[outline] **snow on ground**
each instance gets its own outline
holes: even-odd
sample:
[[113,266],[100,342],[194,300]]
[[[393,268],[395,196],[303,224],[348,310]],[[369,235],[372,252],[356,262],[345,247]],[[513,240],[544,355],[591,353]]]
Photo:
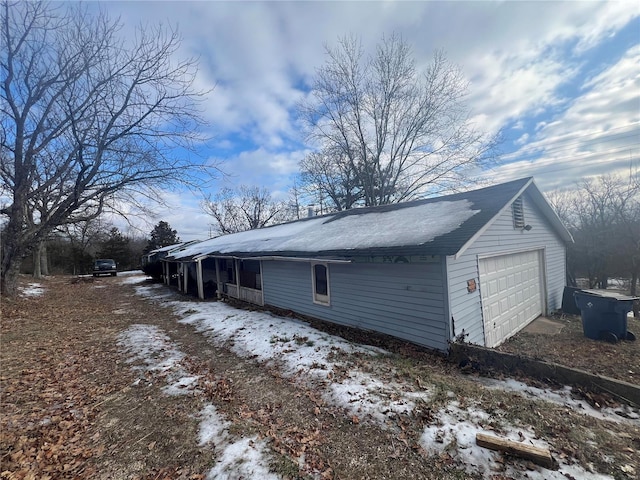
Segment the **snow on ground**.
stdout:
[[593,408],[590,404],[583,400],[572,398],[572,387],[566,386],[561,390],[544,389],[533,387],[513,379],[499,380],[482,377],[476,377],[477,381],[488,387],[508,391],[517,392],[525,397],[538,400],[542,400],[571,408],[573,411],[604,420],[619,423],[624,423],[640,427],[640,416],[637,411],[628,406],[624,405],[614,408],[604,407],[600,409]]
[[[342,407],[350,414],[370,419],[383,426],[391,413],[412,413],[417,398],[428,401],[432,393],[428,389],[417,391],[413,385],[384,381],[349,364],[349,355],[360,357],[386,354],[385,350],[351,343],[343,339],[321,332],[298,320],[276,316],[268,312],[250,311],[233,308],[223,302],[203,302],[185,301],[179,295],[162,285],[137,285],[137,293],[172,308],[180,318],[180,322],[192,325],[215,345],[226,345],[240,356],[255,359],[280,370],[283,375],[297,378],[322,391],[325,400]],[[447,451],[467,464],[470,470],[488,473],[492,470],[505,468],[500,462],[501,454],[476,446],[474,434],[485,431],[488,415],[478,404],[464,410],[452,399],[451,403],[436,415],[435,425],[426,427],[421,438],[421,444],[431,455]],[[583,414],[609,421],[637,423],[637,418],[622,418],[613,410],[595,410],[585,403],[571,398],[570,388],[556,391],[538,389],[512,380],[502,381],[483,379],[485,387],[513,391],[525,397],[569,406]],[[566,474],[577,478],[598,480],[612,477],[592,474],[578,465],[570,465],[571,459],[565,459],[557,472],[540,467],[527,473],[529,479],[567,478]],[[508,438],[525,441],[538,446],[548,446],[536,439],[535,432],[505,428]]]
[[41,284],[37,283],[30,283],[25,287],[18,287],[19,290],[22,296],[31,297],[35,296],[39,296],[43,294],[45,290]]
[[393,415],[412,411],[417,397],[428,398],[429,391],[415,392],[413,386],[382,382],[369,374],[355,370],[344,371],[343,361],[332,359],[344,355],[368,356],[388,354],[384,350],[371,346],[357,345],[338,337],[321,332],[298,320],[280,317],[267,312],[248,311],[234,308],[222,302],[197,303],[189,301],[175,300],[176,296],[161,285],[137,286],[137,293],[156,299],[160,298],[181,317],[180,322],[192,325],[217,345],[229,345],[232,351],[242,357],[250,357],[274,367],[280,368],[283,375],[300,378],[317,386],[327,384],[322,393],[325,400],[342,407],[360,419],[372,418],[383,426],[386,419]]
[[[207,404],[198,415],[200,421],[199,446],[211,445],[218,453],[218,462],[207,475],[207,480],[219,479],[258,478],[268,480],[279,480],[278,476],[271,474],[264,453],[267,444],[256,436],[249,438],[232,439],[228,432],[229,423],[216,409],[214,405]],[[197,385],[199,377],[190,375],[179,365],[185,356],[174,342],[156,326],[135,324],[120,335],[118,344],[129,356],[128,363],[142,362],[144,367],[132,367],[151,374],[151,380],[165,381],[166,385],[162,390],[168,395],[200,394]],[[144,374],[134,382],[136,386],[149,381],[149,377]]]
[[[150,277],[143,276],[145,275],[142,271],[138,270],[133,271],[126,271],[118,272],[118,276],[123,278],[121,279],[121,283],[126,284],[132,284],[139,283],[145,280]],[[142,280],[141,278],[142,275]]]
[[[156,377],[163,380],[167,385],[163,389],[164,393],[176,395],[186,394],[196,387],[198,376],[191,376],[179,365],[185,356],[159,328],[151,325],[132,325],[132,326],[120,335],[118,344],[129,356],[128,363],[143,362],[145,367],[134,367],[135,370],[142,370],[153,373]],[[137,383],[148,381],[143,372]]]
[[281,477],[269,472],[269,467],[263,456],[263,451],[267,448],[265,442],[254,437],[252,438],[244,438],[223,447],[217,464],[207,475],[207,480],[222,480],[253,479],[276,480]]
[[[468,473],[480,473],[485,477],[501,473],[508,478],[522,478],[522,472],[505,463],[499,461],[501,456],[490,450],[476,446],[476,433],[495,435],[487,426],[491,415],[477,408],[467,409],[461,409],[458,402],[453,401],[437,413],[438,425],[426,426],[420,439],[420,445],[431,454],[447,452],[462,462],[466,467]],[[526,478],[533,480],[545,480],[574,478],[584,480],[608,480],[614,477],[589,472],[580,466],[561,463],[559,469],[554,471],[538,466],[529,466],[534,470],[527,470]],[[547,444],[537,439],[535,434],[532,430],[511,428],[500,432],[499,437],[528,444],[537,447],[548,448]]]

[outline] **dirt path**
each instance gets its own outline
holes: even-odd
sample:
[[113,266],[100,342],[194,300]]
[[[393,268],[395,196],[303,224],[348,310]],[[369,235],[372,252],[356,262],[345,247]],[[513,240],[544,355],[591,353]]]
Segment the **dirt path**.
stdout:
[[[109,278],[72,283],[70,278],[54,278],[43,282],[46,294],[2,303],[2,415],[0,429],[1,478],[202,479],[215,467],[225,463],[226,446],[244,443],[251,453],[264,443],[268,470],[278,478],[394,479],[399,478],[482,478],[465,472],[464,465],[452,450],[429,454],[418,442],[424,427],[433,423],[436,410],[455,400],[459,406],[474,404],[480,397],[486,411],[495,416],[486,427],[500,430],[499,418],[534,427],[540,436],[553,443],[555,456],[572,457],[596,470],[616,472],[622,478],[631,478],[629,472],[640,471],[636,451],[640,446],[640,430],[624,424],[604,422],[576,414],[561,406],[540,406],[532,401],[522,401],[515,394],[481,390],[476,381],[445,366],[396,355],[360,366],[386,379],[400,378],[427,385],[435,392],[429,404],[419,404],[411,415],[390,415],[384,427],[373,422],[361,421],[338,406],[327,403],[314,385],[282,374],[277,364],[266,364],[234,354],[229,345],[215,346],[191,325],[180,323],[171,310],[135,294],[132,286]],[[140,359],[133,361],[122,348],[123,334],[140,324],[165,337],[167,344],[181,353],[178,366],[198,380],[179,394],[167,394],[167,382],[162,373],[145,367]],[[201,443],[203,412],[212,407],[226,422],[226,443]],[[259,478],[250,474],[218,478]],[[498,470],[489,477],[497,480],[505,477]],[[522,462],[523,475],[528,467]]]

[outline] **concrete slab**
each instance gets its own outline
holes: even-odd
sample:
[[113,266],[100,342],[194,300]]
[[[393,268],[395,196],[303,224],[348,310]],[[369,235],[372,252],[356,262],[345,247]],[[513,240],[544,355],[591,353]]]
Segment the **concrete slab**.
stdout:
[[536,319],[524,328],[522,331],[533,334],[547,334],[552,335],[560,333],[564,325],[562,323],[549,319],[545,317],[541,316]]

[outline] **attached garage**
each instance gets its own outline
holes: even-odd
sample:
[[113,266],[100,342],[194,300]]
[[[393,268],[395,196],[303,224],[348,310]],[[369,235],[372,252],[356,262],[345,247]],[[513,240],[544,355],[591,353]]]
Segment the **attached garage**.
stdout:
[[543,313],[544,283],[542,263],[543,255],[543,250],[534,250],[488,257],[479,259],[479,272],[480,288],[485,335],[485,346],[492,347],[498,345],[516,333]]
[[167,263],[192,263],[197,270],[198,292],[202,299],[208,294],[203,279],[215,279],[215,291],[219,297],[230,297],[294,312],[347,326],[386,333],[431,348],[446,350],[452,341],[463,341],[493,347],[504,341],[538,316],[560,308],[565,280],[565,245],[572,238],[530,177],[473,191],[397,204],[347,210],[250,231],[221,236],[192,245],[163,259]]

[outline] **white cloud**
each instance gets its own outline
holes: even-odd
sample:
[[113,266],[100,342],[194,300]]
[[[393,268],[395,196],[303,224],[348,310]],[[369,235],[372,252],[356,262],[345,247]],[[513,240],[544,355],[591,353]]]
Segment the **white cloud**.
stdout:
[[224,169],[228,176],[225,181],[233,186],[243,184],[261,186],[268,186],[271,190],[288,186],[290,176],[298,171],[298,164],[308,152],[307,150],[296,150],[289,152],[279,152],[260,147],[254,150],[242,152],[236,156],[227,159]]
[[[523,161],[498,169],[494,178],[505,180],[530,173],[542,176],[542,184],[568,182],[577,175],[592,174],[623,165],[639,151],[614,150],[589,143],[590,152],[582,146],[559,148],[557,142],[574,143],[583,138],[596,139],[638,119],[638,47],[629,51],[623,59],[584,82],[580,97],[575,100],[559,88],[584,76],[585,55],[640,14],[637,2],[583,2],[140,2],[110,2],[102,6],[131,24],[177,23],[184,38],[181,54],[201,58],[196,87],[212,91],[205,103],[205,115],[213,124],[214,144],[220,157],[225,153],[229,183],[266,186],[272,190],[285,191],[288,180],[305,152],[298,144],[302,139],[294,108],[317,69],[325,61],[324,44],[334,44],[340,35],[360,34],[365,51],[372,52],[383,34],[398,33],[412,46],[418,67],[428,65],[435,49],[444,49],[452,61],[460,65],[471,84],[468,100],[478,127],[494,132],[513,122],[516,129],[525,127],[524,118],[537,121],[536,131],[518,136],[523,147],[511,161],[531,152],[546,152],[550,155],[533,164]],[[197,229],[186,225],[198,221],[200,230],[207,224],[198,212],[197,201],[176,196],[175,211],[184,208],[189,218],[176,214],[171,223],[180,233]],[[247,142],[246,151],[238,152],[241,142]],[[608,151],[608,163],[600,155]]]
[[526,144],[529,138],[529,134],[527,133],[525,133],[514,142],[518,145],[521,145]]
[[140,194],[136,200],[148,210],[142,211],[131,204],[125,203],[118,205],[120,211],[126,215],[126,219],[119,216],[112,215],[106,216],[105,221],[117,227],[120,231],[130,235],[148,237],[153,227],[161,221],[165,221],[175,230],[182,241],[187,241],[197,239],[204,240],[210,236],[210,226],[213,222],[212,218],[203,212],[200,206],[203,196],[197,193],[160,190],[153,195],[163,203],[159,204],[149,199],[147,195]]
[[504,165],[491,175],[503,180],[535,174],[542,187],[553,188],[573,183],[582,178],[617,172],[624,174],[632,165],[637,167],[640,150],[640,69],[640,44],[630,48],[620,60],[593,78],[586,80],[582,87],[582,94],[574,99],[567,108],[551,121],[539,125],[532,140],[521,149],[506,157],[506,161],[526,157],[534,154],[542,156],[534,162],[522,160]]
[[301,94],[300,87],[324,61],[324,43],[334,44],[339,36],[353,33],[361,36],[365,50],[371,52],[384,33],[399,32],[412,45],[418,65],[428,65],[434,49],[444,48],[453,60],[461,65],[472,82],[470,100],[476,114],[486,116],[485,128],[495,131],[506,121],[562,101],[557,96],[557,87],[575,74],[575,67],[556,50],[566,42],[574,42],[574,53],[582,53],[613,33],[640,12],[633,2],[535,2],[363,3],[192,2],[188,3],[161,2],[148,9],[149,3],[111,3],[106,8],[123,13],[123,19],[138,23],[142,17],[147,22],[163,20],[178,23],[185,38],[184,53],[200,55],[199,83],[206,88],[216,87],[207,105],[207,114],[221,132],[243,131],[258,144],[276,147],[283,145],[297,132],[291,112]]

